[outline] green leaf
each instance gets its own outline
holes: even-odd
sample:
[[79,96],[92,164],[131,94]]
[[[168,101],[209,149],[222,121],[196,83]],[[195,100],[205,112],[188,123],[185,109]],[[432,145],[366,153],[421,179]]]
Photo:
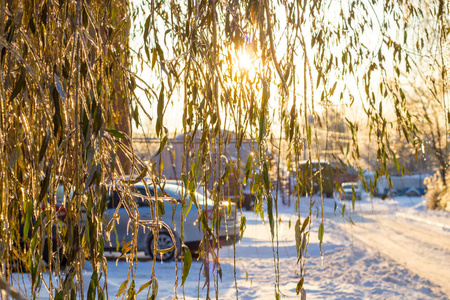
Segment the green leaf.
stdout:
[[147,282],[141,286],[136,294],[137,295],[150,286],[152,282],[152,280],[151,280]]
[[230,164],[227,164],[225,168],[225,171],[223,175],[222,176],[221,180],[225,183],[228,179],[231,173],[231,168]]
[[302,277],[297,284],[296,291],[297,295],[299,294],[303,287],[304,282],[304,278]]
[[157,47],[155,47],[157,52],[159,56],[161,61],[164,61],[165,60],[164,56],[164,52],[158,42],[157,41],[155,46]]
[[345,203],[342,208],[342,217],[344,217],[345,211],[345,207],[346,209]]
[[89,299],[95,299],[96,297],[96,292],[98,284],[98,279],[97,272],[95,269],[92,275],[88,290],[87,295]]
[[323,243],[324,231],[324,225],[322,222],[319,227],[318,236],[319,240],[321,244]]
[[296,244],[297,256],[299,256],[300,252],[301,239],[301,235],[300,224],[301,224],[300,219],[297,219],[294,229],[295,229],[295,236]]
[[150,62],[150,54],[149,49],[147,44],[145,42],[144,46],[144,50],[148,61],[149,60]]
[[135,293],[135,282],[133,279],[128,290],[127,295],[127,300],[130,300],[135,299],[136,294]]
[[28,26],[32,33],[35,34],[36,32],[36,28],[34,20],[34,17],[30,17],[29,21]]
[[27,201],[26,204],[26,216],[24,226],[24,237],[28,237],[28,233],[31,223],[31,218],[33,211],[33,203]]
[[249,156],[246,163],[245,170],[245,176],[247,179],[250,174],[251,174],[253,162],[253,155],[249,155]]
[[168,137],[167,136],[163,136],[165,137],[161,140],[160,145],[160,146],[157,152],[154,156],[155,157],[157,156],[163,151],[168,139]]
[[41,148],[40,148],[38,157],[38,161],[41,162],[45,155],[45,150],[46,152],[49,142],[49,137],[50,139],[49,132],[47,131],[43,142]]
[[355,210],[355,197],[353,193],[352,200],[352,208],[354,212]]
[[191,253],[189,249],[186,245],[183,245],[184,253],[183,274],[182,272],[182,285],[184,286],[186,280],[189,274],[189,273],[191,266],[192,261],[192,257]]
[[140,123],[139,114],[139,110],[138,106],[135,106],[135,109],[133,110],[132,117],[135,122],[135,126],[138,128]]
[[240,222],[240,236],[242,239],[245,230],[246,228],[246,217],[244,216],[242,216]]
[[158,214],[161,219],[164,214],[165,216],[165,203],[162,201],[157,201],[158,207]]
[[152,294],[151,299],[156,299],[156,297],[158,293],[158,282],[156,277],[154,277],[152,281],[153,281],[153,290]]
[[269,95],[268,86],[266,82],[263,82],[263,93],[262,97],[261,110],[264,112],[267,107],[269,98]]
[[85,192],[91,187],[93,183],[94,185],[94,178],[98,177],[96,176],[98,167],[98,165],[93,164],[89,167],[88,171],[88,175],[84,189],[84,193]]
[[[65,298],[63,297],[64,295],[62,291],[56,291],[55,294],[54,299],[57,300],[62,300]],[[89,291],[88,294],[89,296]]]
[[330,95],[333,95],[337,85],[337,81],[336,81],[330,91]]
[[55,72],[54,74],[54,83],[56,87],[56,89],[62,100],[65,101],[65,96],[62,85],[58,76]]
[[125,180],[121,180],[122,182],[127,183],[131,185],[135,184],[141,181],[147,174],[147,169],[143,169],[142,171],[136,178],[132,179]]
[[125,280],[121,285],[119,289],[117,295],[116,293],[116,298],[120,297],[125,291],[126,288],[128,283],[128,280]]
[[206,211],[202,210],[201,214],[201,218],[200,216],[202,223],[203,229],[207,231],[210,236],[213,236],[213,233],[208,223],[206,215]]
[[266,191],[269,191],[270,188],[269,175],[267,162],[264,162],[263,167],[263,180]]
[[260,145],[263,139],[266,134],[266,117],[264,112],[261,112],[259,120],[259,131],[258,142]]
[[125,137],[124,133],[121,132],[114,129],[105,129],[105,131],[106,131],[112,135],[116,138],[120,139],[124,139]]
[[157,56],[157,51],[154,47],[152,50],[152,70],[154,66],[156,64]]
[[143,40],[144,38],[144,42],[145,44],[149,33],[150,23],[152,15],[149,15],[146,19],[144,27],[144,33]]
[[319,72],[317,80],[316,88],[318,88],[319,87],[322,75],[322,72]]
[[50,186],[51,168],[49,167],[48,166],[45,173],[45,177],[42,183],[41,182],[41,187],[39,197],[39,202],[41,202],[44,198],[45,196],[48,192],[49,184]]
[[187,190],[188,186],[188,179],[186,175],[184,174],[182,174],[182,180],[184,184],[184,186]]
[[302,225],[301,232],[303,233],[308,225],[309,224],[310,216],[307,216],[304,221]]
[[272,239],[274,238],[274,225],[273,208],[273,201],[272,196],[270,193],[267,198],[267,202],[268,216],[271,233]]
[[161,88],[160,93],[158,98],[157,109],[157,115],[156,128],[156,132],[158,136],[161,136],[162,132],[163,117],[164,99],[164,84]]
[[[183,219],[185,221],[187,216],[189,213],[191,209],[194,202],[192,199],[195,197],[192,196],[188,196],[187,199],[188,203],[186,209],[185,208],[185,213]],[[197,203],[195,206],[197,207]]]
[[125,243],[123,247],[122,246],[122,250],[121,253],[124,254],[129,253],[132,248],[132,241],[128,241],[130,242]]
[[[94,113],[95,113],[94,120],[93,129],[92,127],[93,133],[95,133],[97,135],[102,127],[103,123],[102,115],[102,111],[101,106],[96,106],[95,103],[97,103],[93,99],[95,108]],[[89,124],[86,124],[86,130]],[[103,132],[100,134],[103,135]]]
[[297,119],[296,108],[294,104],[293,104],[291,108],[290,117],[290,123],[288,129],[289,127],[289,142],[291,142],[293,138],[294,134],[295,126],[295,122]]
[[15,86],[9,100],[11,102],[21,91],[25,86],[26,84],[26,72],[25,68],[22,68],[21,73],[19,77],[16,82]]

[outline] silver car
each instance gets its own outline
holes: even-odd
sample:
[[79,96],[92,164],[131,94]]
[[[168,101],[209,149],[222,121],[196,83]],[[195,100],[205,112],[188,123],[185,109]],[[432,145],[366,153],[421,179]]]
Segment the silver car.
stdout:
[[356,182],[343,182],[341,186],[344,193],[343,198],[344,196],[344,200],[352,200],[354,196],[356,200],[361,200],[362,191],[358,183]]
[[[184,244],[194,253],[198,251],[200,243],[203,238],[203,224],[207,224],[217,241],[222,245],[230,244],[239,240],[239,223],[236,223],[235,212],[235,204],[220,204],[218,218],[214,218],[214,202],[195,192],[194,202],[189,195],[186,199],[186,207],[190,207],[184,221]],[[157,259],[164,261],[172,260],[175,256],[180,254],[181,244],[181,201],[184,188],[176,184],[165,184],[163,192],[159,190],[158,208],[162,215],[159,220],[168,226],[160,226],[157,248],[158,252]],[[154,242],[152,230],[142,224],[154,224],[149,201],[155,201],[153,186],[145,186],[142,182],[132,186],[132,194],[138,210],[140,223],[137,236],[137,251],[143,251],[152,258],[154,254]],[[105,250],[116,251],[131,241],[133,236],[130,229],[134,222],[130,222],[130,218],[126,208],[122,205],[118,208],[120,200],[118,193],[114,190],[107,199],[106,218],[107,224],[113,224],[110,237],[105,244]],[[220,228],[218,235],[213,224],[212,219],[219,220]],[[173,246],[175,239],[177,252],[173,249],[166,251]]]

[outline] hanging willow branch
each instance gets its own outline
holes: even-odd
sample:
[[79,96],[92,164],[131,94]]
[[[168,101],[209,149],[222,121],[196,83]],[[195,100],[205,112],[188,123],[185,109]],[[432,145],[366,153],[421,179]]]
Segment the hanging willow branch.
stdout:
[[[448,168],[448,4],[444,1],[280,1],[235,0],[229,1],[98,1],[21,1],[1,0],[0,5],[0,180],[0,276],[7,283],[13,283],[12,273],[17,268],[30,273],[32,295],[46,288],[53,298],[88,294],[88,299],[107,295],[107,266],[103,251],[114,222],[103,224],[106,196],[118,187],[122,204],[131,217],[130,226],[135,241],[124,253],[130,263],[127,277],[117,295],[135,297],[136,235],[141,226],[150,226],[158,236],[158,207],[150,206],[155,219],[150,224],[140,221],[131,193],[130,185],[145,178],[154,185],[163,185],[168,167],[157,154],[150,163],[137,157],[131,143],[133,121],[137,129],[151,123],[151,134],[159,139],[159,153],[165,150],[175,128],[183,134],[182,169],[177,176],[185,187],[181,219],[187,213],[186,197],[200,187],[214,203],[212,226],[206,221],[202,228],[204,236],[200,251],[205,276],[199,279],[199,286],[206,286],[206,297],[220,298],[220,251],[216,236],[220,224],[219,209],[221,203],[232,198],[242,200],[245,188],[255,200],[255,213],[268,220],[274,253],[275,297],[282,297],[278,247],[278,214],[282,170],[294,175],[297,216],[295,234],[299,272],[296,293],[304,295],[304,267],[314,218],[313,205],[322,209],[318,237],[322,248],[324,233],[323,196],[334,192],[326,189],[322,164],[357,165],[362,179],[362,168],[369,165],[374,171],[374,181],[363,183],[373,192],[378,178],[396,172],[404,174],[409,172],[402,164],[403,157],[394,140],[410,145],[411,157],[425,156],[425,144],[433,154],[444,179]],[[413,113],[415,90],[404,83],[420,77],[426,92],[420,94],[434,104]],[[56,193],[61,185],[64,190],[64,202],[67,216],[63,223],[58,217]],[[234,233],[245,234],[246,218],[238,209]],[[155,259],[147,293],[157,297]],[[83,266],[92,264],[93,274],[88,285],[83,283]],[[427,133],[422,135],[415,121],[427,119]],[[170,112],[183,108],[183,120],[175,120]],[[183,285],[190,266],[189,258],[183,265]],[[312,196],[321,193],[321,204],[315,203]],[[47,283],[41,275],[48,270],[51,280]],[[66,274],[60,270],[64,262],[68,264]],[[360,149],[367,146],[368,153],[365,158]],[[176,277],[174,291],[176,298],[178,282]],[[184,223],[180,235],[184,243]],[[430,111],[437,112],[435,119],[431,118]],[[320,166],[313,171],[316,160]]]

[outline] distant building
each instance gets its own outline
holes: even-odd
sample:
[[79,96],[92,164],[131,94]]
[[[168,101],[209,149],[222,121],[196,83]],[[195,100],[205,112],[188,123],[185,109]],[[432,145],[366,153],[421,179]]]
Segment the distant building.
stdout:
[[[199,160],[199,145],[204,131],[198,131],[193,138],[191,133],[178,135],[173,138],[168,140],[165,147],[159,155],[153,155],[157,175],[164,176],[169,180],[181,181],[182,174],[187,174],[191,168],[192,164]],[[238,178],[237,175],[238,165],[237,167],[238,157],[240,158],[240,171],[241,183],[245,173],[245,165],[250,155],[257,151],[257,143],[248,139],[243,139],[238,153],[236,146],[238,142],[235,133],[228,131],[222,131],[223,143],[223,150],[215,152],[221,154],[214,158],[220,161],[213,165],[217,168],[220,166],[221,175],[217,171],[215,180],[211,176],[207,186],[207,190],[213,190],[213,182],[218,182],[227,167],[232,167],[230,175],[225,183],[221,188],[221,194],[226,198],[230,198],[234,199],[237,195]],[[248,186],[242,186],[244,195],[244,198],[247,194],[250,198],[250,191]],[[244,206],[250,209],[251,203],[249,201],[244,199]],[[184,151],[184,139],[186,139],[186,151]],[[213,144],[217,147],[219,147],[217,139]],[[183,154],[185,161],[185,169],[183,169]],[[162,171],[160,168],[162,161]],[[199,178],[200,182],[203,179]]]

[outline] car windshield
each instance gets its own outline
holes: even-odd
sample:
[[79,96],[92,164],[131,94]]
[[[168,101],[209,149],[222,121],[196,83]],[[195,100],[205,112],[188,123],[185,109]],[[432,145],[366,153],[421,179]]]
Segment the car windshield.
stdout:
[[[149,206],[149,203],[144,199],[146,198],[140,197],[135,197],[136,202],[139,207],[148,206]],[[144,186],[137,186],[136,188],[139,193],[145,196],[146,194],[147,196],[147,192]],[[150,196],[154,196],[154,193],[152,188],[148,188],[148,192],[150,193]]]
[[[180,200],[182,197],[184,190],[184,189],[182,186],[174,184],[166,184],[164,187],[164,191],[171,197],[175,198],[176,200]],[[204,198],[200,193],[196,192],[195,193],[195,197],[197,201],[199,204],[203,203],[204,199]]]
[[353,185],[355,189],[358,188],[358,184],[356,183],[343,183],[342,186],[343,188],[347,188],[351,189],[352,187]]

